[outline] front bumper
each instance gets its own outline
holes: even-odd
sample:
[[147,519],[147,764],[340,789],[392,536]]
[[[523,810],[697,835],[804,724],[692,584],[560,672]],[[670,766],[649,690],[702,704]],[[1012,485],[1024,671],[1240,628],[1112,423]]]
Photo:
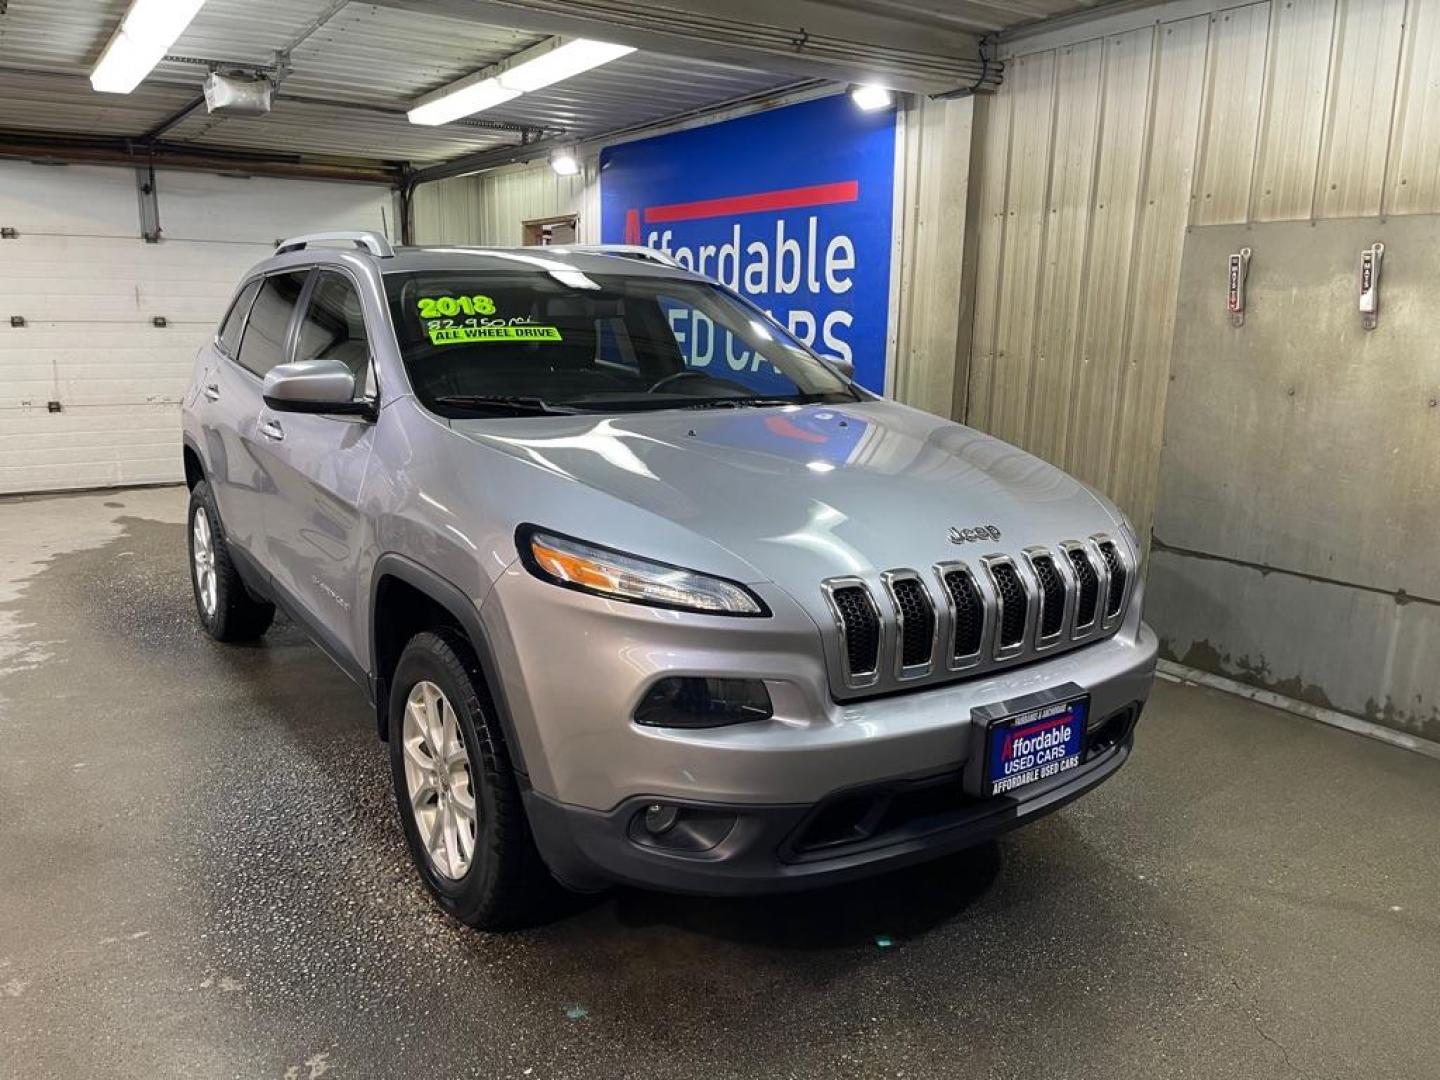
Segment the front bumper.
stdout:
[[[620,603],[555,588],[514,569],[501,577],[481,612],[504,682],[506,701],[524,766],[528,815],[540,852],[556,876],[573,887],[590,890],[617,881],[681,892],[722,895],[804,888],[860,877],[967,847],[1056,809],[1112,775],[1128,756],[1135,721],[1152,688],[1157,638],[1140,620],[1138,597],[1115,635],[1048,658],[962,680],[885,696],[837,702],[830,693],[815,624],[778,590],[755,585],[775,613],[769,619],[723,620]],[[1027,787],[1015,797],[965,797],[961,778],[976,741],[973,710],[1033,697],[1063,687],[1089,695],[1093,731],[1110,718],[1122,718],[1107,744],[1093,749],[1078,769]],[[645,689],[664,674],[720,675],[764,680],[776,711],[769,720],[706,730],[647,729],[628,720]],[[841,842],[812,842],[817,825],[833,808],[857,797],[914,809],[869,824]],[[653,843],[640,824],[650,804],[680,808],[696,825],[692,847]]]
[[[846,882],[960,851],[1053,812],[1113,775],[1129,757],[1139,703],[1122,712],[1114,743],[1091,755],[1079,769],[1027,787],[1022,797],[969,798],[963,794],[959,772],[880,783],[838,794],[814,806],[733,804],[697,806],[692,809],[722,823],[724,838],[706,851],[675,851],[647,842],[643,822],[648,798],[633,798],[607,813],[562,804],[531,791],[525,801],[535,840],[555,876],[570,887],[588,892],[616,882],[680,893],[727,896],[794,891]],[[872,820],[891,823],[868,836],[845,837],[825,828],[826,817],[839,809],[843,820],[851,820],[848,806],[871,802],[888,807]]]
[[[1105,716],[1149,696],[1157,650],[1155,634],[1140,622],[1138,598],[1124,624],[1113,636],[1058,655],[960,680],[879,697],[838,701],[831,694],[816,626],[782,591],[763,583],[754,586],[775,614],[767,619],[721,619],[610,601],[542,583],[517,566],[503,574],[481,610],[525,772],[532,789],[554,803],[607,813],[636,796],[697,803],[812,806],[835,792],[890,778],[915,777],[960,769],[969,755],[972,710],[1072,683],[1091,696],[1091,716]],[[646,690],[664,674],[763,679],[776,712],[769,720],[700,731],[643,727],[629,720]]]

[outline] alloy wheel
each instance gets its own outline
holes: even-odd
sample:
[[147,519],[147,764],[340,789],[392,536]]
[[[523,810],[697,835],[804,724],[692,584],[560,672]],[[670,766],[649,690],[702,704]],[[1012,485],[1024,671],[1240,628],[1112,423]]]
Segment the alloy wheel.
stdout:
[[407,696],[402,727],[405,778],[414,822],[433,871],[451,881],[464,877],[474,857],[479,819],[469,757],[456,713],[443,692],[433,682],[418,681]]
[[214,617],[218,601],[214,538],[206,509],[197,505],[192,522],[192,551],[193,569],[197,592],[207,619]]

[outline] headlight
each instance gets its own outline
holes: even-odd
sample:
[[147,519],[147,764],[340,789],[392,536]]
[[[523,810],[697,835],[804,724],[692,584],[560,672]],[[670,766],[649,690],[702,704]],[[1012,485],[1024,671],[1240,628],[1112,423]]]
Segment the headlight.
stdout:
[[556,585],[612,599],[690,612],[744,616],[766,616],[770,614],[762,600],[742,584],[641,558],[523,525],[517,533],[517,546],[526,568],[535,576]]

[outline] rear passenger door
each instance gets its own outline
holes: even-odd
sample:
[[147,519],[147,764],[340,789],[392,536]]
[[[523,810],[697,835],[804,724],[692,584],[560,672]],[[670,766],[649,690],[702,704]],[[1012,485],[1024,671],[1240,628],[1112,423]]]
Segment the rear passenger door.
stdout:
[[[360,657],[357,619],[365,604],[359,561],[365,549],[366,534],[359,501],[373,442],[374,422],[366,417],[272,411],[262,405],[259,426],[264,466],[275,492],[264,504],[268,567],[276,586],[306,618],[323,645],[342,662]],[[322,358],[341,360],[355,375],[356,398],[377,399],[370,345],[371,339],[357,283],[343,271],[316,268],[295,329],[294,361]]]
[[219,357],[201,381],[201,424],[210,477],[227,540],[264,565],[263,500],[272,488],[258,450],[258,425],[262,406],[261,385],[264,374],[284,359],[293,316],[308,270],[269,275],[256,284],[238,339],[230,337],[228,321],[217,352]]

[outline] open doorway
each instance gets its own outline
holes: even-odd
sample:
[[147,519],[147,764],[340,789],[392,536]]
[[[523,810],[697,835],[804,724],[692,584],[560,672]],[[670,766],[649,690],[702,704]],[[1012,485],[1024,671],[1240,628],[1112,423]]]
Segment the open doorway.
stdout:
[[524,234],[524,242],[526,246],[544,246],[573,243],[577,235],[577,215],[572,214],[555,217],[527,220],[523,222]]

